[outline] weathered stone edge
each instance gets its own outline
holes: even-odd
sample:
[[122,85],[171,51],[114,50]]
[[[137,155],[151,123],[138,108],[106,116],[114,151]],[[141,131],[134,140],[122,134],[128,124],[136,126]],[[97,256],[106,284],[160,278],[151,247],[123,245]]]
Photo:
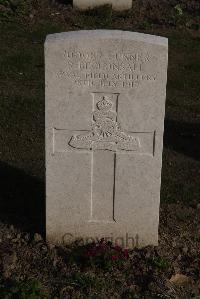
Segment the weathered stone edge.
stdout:
[[77,39],[87,39],[92,38],[90,39],[96,38],[109,39],[113,39],[132,40],[140,42],[144,42],[146,43],[159,45],[163,46],[168,47],[168,38],[163,37],[159,36],[141,33],[125,31],[117,30],[80,30],[78,31],[73,31],[58,33],[47,35],[45,43],[46,44],[59,40],[72,39],[72,40]]

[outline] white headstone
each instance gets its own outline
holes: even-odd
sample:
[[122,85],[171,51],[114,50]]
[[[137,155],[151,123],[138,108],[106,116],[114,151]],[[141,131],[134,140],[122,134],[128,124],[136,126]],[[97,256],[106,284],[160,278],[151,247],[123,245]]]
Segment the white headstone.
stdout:
[[73,5],[79,9],[86,10],[84,9],[89,9],[103,5],[107,4],[111,4],[113,9],[117,11],[127,10],[132,8],[132,0],[73,0]]
[[102,30],[80,31],[48,35],[45,44],[46,78],[46,203],[47,214],[46,218],[47,238],[54,242],[68,242],[82,237],[85,242],[90,238],[97,239],[105,238],[127,247],[157,244],[158,238],[159,210],[162,156],[164,119],[167,71],[168,42],[166,38],[138,33]]

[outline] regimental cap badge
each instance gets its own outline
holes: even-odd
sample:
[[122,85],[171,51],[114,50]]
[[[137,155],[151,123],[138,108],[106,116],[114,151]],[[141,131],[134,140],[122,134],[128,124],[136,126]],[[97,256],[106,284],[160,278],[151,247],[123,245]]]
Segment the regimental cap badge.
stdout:
[[105,96],[104,95],[103,99],[98,102],[97,105],[98,110],[106,110],[106,111],[111,109],[113,105],[113,104],[109,99],[109,97]]

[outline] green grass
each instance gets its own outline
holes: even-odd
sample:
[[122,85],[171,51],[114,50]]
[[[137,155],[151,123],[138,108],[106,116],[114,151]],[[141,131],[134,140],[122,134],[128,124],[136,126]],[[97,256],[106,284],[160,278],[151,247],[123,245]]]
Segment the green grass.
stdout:
[[84,273],[80,272],[75,272],[67,279],[66,284],[69,286],[74,286],[82,290],[83,292],[84,290],[86,291],[90,290],[92,288],[96,288],[97,290],[105,287],[106,286],[105,281],[101,278],[94,274],[96,273],[88,272]]
[[169,268],[169,264],[168,261],[167,261],[161,257],[156,257],[152,260],[152,264],[158,268],[159,269],[164,269],[162,270]]
[[35,299],[48,298],[45,293],[46,293],[45,289],[44,288],[38,281],[34,280],[30,281],[20,282],[18,282],[7,288],[5,289],[7,290],[1,290],[1,298],[4,299]]

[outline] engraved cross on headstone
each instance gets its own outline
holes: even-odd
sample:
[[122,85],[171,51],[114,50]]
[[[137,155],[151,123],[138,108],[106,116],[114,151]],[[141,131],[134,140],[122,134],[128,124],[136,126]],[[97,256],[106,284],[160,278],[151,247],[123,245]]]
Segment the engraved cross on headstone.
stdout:
[[[91,153],[91,195],[90,214],[89,221],[94,222],[112,222],[116,221],[115,216],[115,184],[117,157],[120,154],[129,154],[134,153],[151,155],[153,158],[154,152],[154,146],[155,132],[125,132],[118,121],[118,102],[119,94],[117,93],[112,94],[98,93],[93,93],[93,109],[91,131],[83,130],[71,131],[71,135],[66,133],[67,137],[65,140],[65,147],[72,149],[70,150],[86,151]],[[64,130],[54,129],[54,152],[66,152],[62,145],[64,132],[69,130]],[[59,139],[62,140],[59,147]]]

